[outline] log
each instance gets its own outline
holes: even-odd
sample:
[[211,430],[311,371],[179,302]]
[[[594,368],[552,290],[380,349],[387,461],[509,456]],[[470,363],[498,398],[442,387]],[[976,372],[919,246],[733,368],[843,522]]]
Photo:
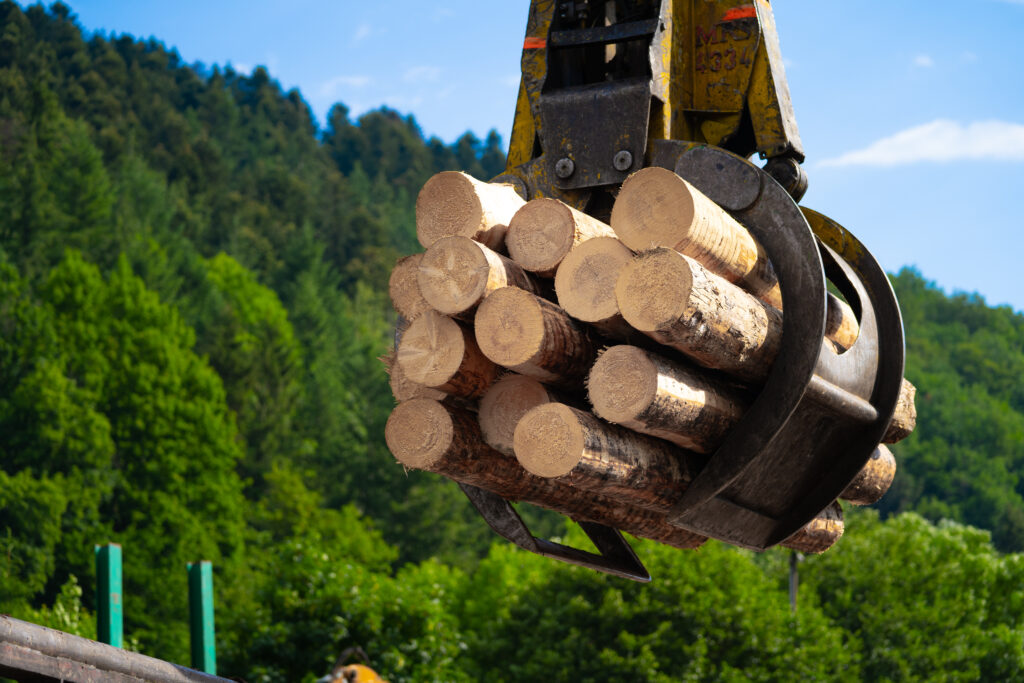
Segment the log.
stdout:
[[748,407],[748,401],[737,389],[715,379],[693,367],[629,345],[620,345],[609,348],[601,354],[588,376],[588,394],[596,415],[605,420],[644,434],[664,439],[698,453],[713,453]]
[[419,265],[417,276],[418,287],[427,304],[445,315],[472,319],[472,313],[480,302],[493,291],[502,287],[514,286],[537,294],[541,294],[541,287],[520,265],[477,242],[466,237],[454,236],[438,239],[425,253]]
[[511,501],[523,501],[568,515],[578,520],[585,520],[607,525],[638,536],[652,539],[679,548],[696,548],[707,539],[699,535],[668,525],[663,514],[624,506],[603,496],[579,491],[560,483],[528,474],[513,457],[502,454],[484,444],[476,419],[465,410],[428,399],[416,399],[401,404],[394,409],[385,426],[385,441],[397,460],[406,467],[434,472],[455,480],[491,491]]
[[499,373],[497,366],[483,355],[470,330],[459,323],[430,310],[413,321],[402,336],[397,349],[397,360],[406,376],[413,382],[445,392],[466,398],[479,398],[496,379]]
[[679,350],[703,366],[720,370],[746,381],[760,381],[765,378],[780,347],[782,326],[781,313],[703,267],[693,259],[668,248],[658,248],[639,255],[622,269],[615,288],[616,298],[622,315],[631,326],[662,344]]
[[622,340],[628,339],[635,333],[621,315],[615,296],[615,286],[619,273],[633,258],[633,253],[615,237],[595,237],[576,246],[564,257],[555,275],[555,290],[559,305],[573,318],[590,324],[611,338]]
[[623,183],[612,210],[611,226],[618,237],[627,247],[638,252],[657,247],[668,247],[694,258],[708,269],[777,308],[782,307],[781,295],[774,270],[763,249],[743,226],[705,195],[670,170],[650,166],[632,174]]
[[[667,169],[652,167],[640,170],[625,181],[614,205],[611,220],[616,235],[631,249],[638,251],[660,246],[672,248],[694,259],[710,271],[745,290],[769,305],[779,309],[783,308],[780,286],[772,265],[763,249],[744,226],[686,181]],[[826,336],[846,348],[851,347],[859,331],[856,316],[847,304],[830,293],[826,293],[827,315]]]
[[841,505],[837,501],[833,503],[797,532],[779,544],[787,548],[808,554],[821,554],[834,545],[844,532],[845,527]]
[[901,385],[901,389],[896,408],[892,419],[883,438],[883,443],[890,444],[895,443],[909,436],[915,428],[917,415],[915,403],[916,387],[904,378]]
[[389,385],[394,398],[398,403],[415,398],[429,398],[437,400],[442,400],[448,395],[444,392],[413,381],[404,372],[394,353],[390,353],[380,359],[385,365],[386,371],[389,376]]
[[529,292],[513,287],[505,287],[497,290],[488,296],[478,308],[474,324],[476,338],[482,351],[491,361],[516,372],[556,385],[569,386],[583,379],[596,357],[597,344],[591,332],[575,321],[558,306]]
[[[662,441],[602,422],[589,413],[558,403],[548,403],[532,409],[519,422],[514,433],[514,448],[517,461],[531,474],[569,484],[575,488],[601,494],[629,506],[667,513],[679,500],[701,463],[700,457]],[[807,552],[822,545],[827,532],[832,533],[832,542],[838,539],[835,525],[816,525],[816,519],[804,529],[814,531],[814,544],[804,542],[804,536],[797,536],[802,546],[797,549]],[[782,545],[790,547],[788,538]]]
[[511,220],[506,238],[506,245],[510,256],[525,269],[546,277],[553,277],[558,266],[573,247],[595,237],[614,237],[614,233],[608,225],[555,199],[549,198],[539,198],[528,202],[518,210]]
[[424,254],[415,254],[398,259],[389,277],[388,292],[395,310],[406,319],[412,320],[431,308],[422,295],[417,280],[418,267]]
[[488,445],[507,456],[514,456],[513,437],[515,427],[521,417],[535,406],[562,400],[559,394],[536,379],[511,373],[496,381],[486,392],[480,402],[478,419],[483,439]]
[[851,483],[844,490],[839,497],[855,505],[861,506],[874,504],[883,497],[893,482],[896,471],[896,461],[891,451],[884,445],[880,444],[875,450],[866,464]]
[[[781,312],[759,301],[751,295],[711,273],[693,259],[670,249],[659,248],[639,255],[621,271],[616,287],[616,298],[623,316],[630,325],[662,344],[680,351],[702,366],[720,370],[742,380],[755,383],[764,381],[778,352],[782,333]],[[916,424],[916,410],[913,403],[916,388],[904,378],[896,409],[883,441],[891,443],[907,436]],[[836,351],[832,341],[822,341],[826,348]]]
[[427,181],[419,192],[416,203],[416,227],[418,240],[424,248],[428,248],[440,238],[457,235],[474,239],[497,251],[503,251],[505,235],[512,217],[525,202],[510,184],[485,183],[461,172],[447,171],[436,174]]

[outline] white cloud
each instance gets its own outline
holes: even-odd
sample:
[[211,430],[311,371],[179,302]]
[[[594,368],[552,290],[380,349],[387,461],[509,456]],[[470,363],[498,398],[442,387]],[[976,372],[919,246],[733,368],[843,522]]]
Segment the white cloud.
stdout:
[[319,88],[319,94],[322,96],[332,96],[338,92],[342,87],[357,88],[365,87],[372,81],[368,76],[362,75],[341,75],[328,80],[321,84]]
[[929,55],[925,54],[920,54],[913,57],[913,62],[914,66],[925,68],[932,67],[934,66],[934,61]]
[[1024,125],[1010,122],[992,120],[975,122],[964,125],[953,121],[940,119],[929,123],[907,129],[873,143],[862,149],[849,152],[835,158],[822,161],[820,166],[892,166],[924,162],[947,162],[957,160],[978,160],[1024,162]]
[[501,83],[506,86],[512,88],[518,88],[520,84],[521,79],[521,75],[518,73],[514,74],[510,74],[506,76],[501,79]]
[[353,44],[357,44],[361,42],[371,35],[372,31],[371,26],[365,23],[361,23],[357,28],[353,36],[352,41]]
[[411,68],[404,73],[403,80],[407,82],[432,82],[438,80],[441,72],[441,68],[434,66],[422,65]]
[[239,63],[235,64],[229,62],[229,64],[237,73],[242,74],[251,74],[254,68],[251,64],[245,63]]

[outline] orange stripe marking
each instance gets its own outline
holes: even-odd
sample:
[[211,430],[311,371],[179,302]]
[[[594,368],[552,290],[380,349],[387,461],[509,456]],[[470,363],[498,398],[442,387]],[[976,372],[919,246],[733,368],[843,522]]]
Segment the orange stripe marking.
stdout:
[[542,49],[546,48],[546,38],[527,36],[524,40],[523,49]]
[[756,18],[756,8],[752,5],[745,5],[727,11],[723,17],[722,21],[725,22],[748,18]]

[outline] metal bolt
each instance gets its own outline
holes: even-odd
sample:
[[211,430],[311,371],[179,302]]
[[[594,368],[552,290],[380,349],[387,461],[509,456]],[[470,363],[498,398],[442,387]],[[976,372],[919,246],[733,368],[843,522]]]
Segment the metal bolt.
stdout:
[[614,156],[613,163],[616,170],[621,171],[627,171],[632,165],[633,161],[632,154],[626,150],[621,150]]
[[558,177],[562,179],[565,179],[569,177],[574,173],[575,165],[573,161],[570,158],[566,157],[557,161],[555,167],[555,172]]

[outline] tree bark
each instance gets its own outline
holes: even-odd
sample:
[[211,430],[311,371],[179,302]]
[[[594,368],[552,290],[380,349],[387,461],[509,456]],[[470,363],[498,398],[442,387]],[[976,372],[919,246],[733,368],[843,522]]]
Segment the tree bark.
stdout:
[[418,241],[426,249],[440,238],[457,235],[474,239],[497,251],[503,251],[505,235],[512,217],[526,202],[514,191],[513,185],[484,183],[464,173],[452,171],[437,173],[425,183],[416,200],[416,225]]
[[465,410],[428,399],[417,399],[398,405],[387,421],[385,436],[388,447],[400,463],[409,468],[426,470],[490,491],[511,501],[522,501],[550,509],[572,517],[607,525],[637,536],[648,538],[679,548],[696,548],[705,541],[705,537],[667,524],[663,514],[622,505],[603,496],[574,489],[561,483],[529,474],[511,457],[492,449],[483,442],[476,419]]
[[506,246],[511,257],[525,269],[546,277],[553,277],[558,266],[573,247],[595,237],[613,237],[614,233],[610,226],[555,199],[541,198],[528,201],[512,218],[506,238]]
[[472,319],[472,314],[480,302],[492,292],[502,287],[512,286],[540,295],[543,288],[520,265],[479,243],[466,237],[453,236],[439,239],[425,253],[419,265],[417,276],[418,287],[428,305],[446,315]]
[[479,398],[496,379],[499,373],[497,366],[482,354],[471,332],[456,321],[432,311],[422,315],[412,322],[401,338],[397,351],[397,360],[406,376],[413,382],[465,398]]
[[832,547],[844,533],[845,527],[842,510],[838,501],[833,503],[796,533],[785,540],[780,545],[790,549],[809,554],[820,554]]
[[596,357],[597,345],[592,333],[555,304],[518,288],[507,287],[494,291],[478,308],[474,325],[477,340],[483,353],[495,363],[516,372],[553,384],[569,386],[583,379]]

